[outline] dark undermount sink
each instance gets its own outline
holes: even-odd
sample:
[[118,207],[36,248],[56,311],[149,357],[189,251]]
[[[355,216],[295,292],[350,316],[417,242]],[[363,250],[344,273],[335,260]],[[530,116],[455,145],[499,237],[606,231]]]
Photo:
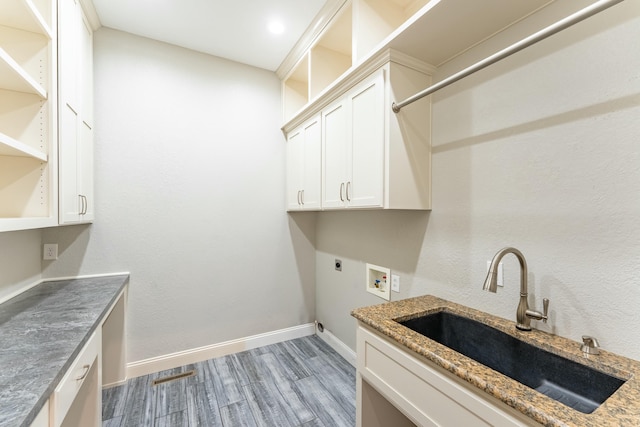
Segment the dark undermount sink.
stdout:
[[474,320],[445,311],[441,311],[417,318],[397,322],[468,357],[582,413],[591,413],[620,387],[625,381],[556,355],[524,342],[508,334]]

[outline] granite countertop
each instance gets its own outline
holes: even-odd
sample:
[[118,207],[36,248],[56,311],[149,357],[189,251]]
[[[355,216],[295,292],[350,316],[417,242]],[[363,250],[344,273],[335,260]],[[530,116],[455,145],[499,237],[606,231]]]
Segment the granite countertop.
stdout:
[[[526,332],[515,329],[515,321],[511,321],[432,296],[427,295],[389,303],[356,309],[351,314],[361,322],[487,393],[495,397],[539,423],[548,426],[601,427],[614,426],[640,426],[640,362],[623,357],[600,349],[600,355],[584,355],[578,342],[537,330]],[[581,413],[471,359],[399,324],[393,319],[406,320],[442,310],[459,314],[481,322],[538,347],[571,360],[578,362],[626,381],[620,388],[591,414]]]
[[99,324],[128,281],[128,274],[90,278],[43,282],[0,305],[0,399],[0,427],[29,426],[61,380],[73,361]]

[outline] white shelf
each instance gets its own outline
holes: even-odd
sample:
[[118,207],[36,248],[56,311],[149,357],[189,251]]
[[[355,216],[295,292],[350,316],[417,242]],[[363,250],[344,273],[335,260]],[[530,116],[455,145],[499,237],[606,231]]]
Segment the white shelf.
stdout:
[[51,227],[58,225],[56,220],[53,217],[32,217],[26,218],[20,217],[12,218],[0,217],[0,232],[20,230],[24,230]]
[[354,37],[357,51],[354,55],[357,62],[375,50],[376,46],[390,35],[427,4],[433,5],[441,0],[388,0],[384,1],[374,0],[355,0],[354,29]]
[[337,79],[353,65],[352,49],[352,8],[348,5],[323,33],[322,35],[310,51],[309,94],[309,98],[313,99],[327,87]]
[[36,94],[43,99],[47,99],[47,91],[27,73],[1,46],[0,48],[0,88],[21,92]]
[[[52,33],[51,28],[32,0],[0,0],[0,25],[24,30],[44,35],[50,39],[52,38]],[[46,3],[42,7],[49,7]],[[46,11],[48,15],[51,11]]]
[[375,50],[392,48],[437,67],[476,45],[502,31],[526,17],[553,2],[553,0],[538,0],[516,1],[494,0],[473,1],[465,0],[432,0],[386,38]]
[[47,154],[39,150],[33,148],[0,132],[0,156],[30,157],[45,162],[48,160]]
[[58,170],[57,159],[57,19],[56,0],[0,0],[0,232],[56,226],[58,222],[57,183]]
[[291,117],[306,105],[309,101],[309,56],[307,52],[284,81],[283,92],[284,117]]

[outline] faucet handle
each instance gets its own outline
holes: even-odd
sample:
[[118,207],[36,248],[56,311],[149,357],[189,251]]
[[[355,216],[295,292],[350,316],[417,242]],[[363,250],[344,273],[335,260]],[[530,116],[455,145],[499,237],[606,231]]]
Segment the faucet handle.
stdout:
[[584,335],[586,336],[582,336],[583,343],[581,346],[581,350],[586,354],[591,354],[595,355],[599,354],[599,352],[598,348],[600,347],[598,342],[596,338],[594,337],[588,336]]
[[543,314],[542,321],[546,323],[548,319],[548,315],[549,303],[550,302],[548,298],[544,298],[543,301]]
[[525,312],[525,316],[529,318],[537,320],[541,320],[546,323],[548,319],[548,317],[549,299],[545,298],[543,300],[543,313],[540,312],[535,310],[527,309]]

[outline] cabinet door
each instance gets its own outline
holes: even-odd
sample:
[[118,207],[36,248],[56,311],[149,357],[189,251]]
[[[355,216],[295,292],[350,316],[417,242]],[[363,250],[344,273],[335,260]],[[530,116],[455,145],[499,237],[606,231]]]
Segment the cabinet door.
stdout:
[[345,207],[346,198],[347,172],[348,161],[347,156],[349,152],[348,146],[347,109],[343,99],[324,110],[322,114],[322,127],[323,171],[322,206],[326,209]]
[[81,107],[80,92],[81,81],[80,76],[80,64],[82,52],[82,35],[80,25],[82,12],[77,0],[60,0],[58,5],[59,15],[58,37],[59,97],[61,106],[67,105],[77,113],[79,112]]
[[348,207],[382,207],[384,201],[383,197],[385,164],[384,163],[385,136],[384,87],[384,70],[380,70],[370,78],[358,85],[347,94],[348,109],[350,113],[349,128],[349,133],[351,145],[346,196]]
[[286,192],[287,210],[300,210],[302,207],[300,198],[303,185],[302,181],[303,159],[303,151],[304,135],[301,129],[297,129],[289,134],[287,144],[286,154],[287,172]]
[[303,153],[303,184],[301,196],[302,208],[306,210],[319,210],[321,207],[321,133],[320,118],[319,116],[303,125],[304,136]]

